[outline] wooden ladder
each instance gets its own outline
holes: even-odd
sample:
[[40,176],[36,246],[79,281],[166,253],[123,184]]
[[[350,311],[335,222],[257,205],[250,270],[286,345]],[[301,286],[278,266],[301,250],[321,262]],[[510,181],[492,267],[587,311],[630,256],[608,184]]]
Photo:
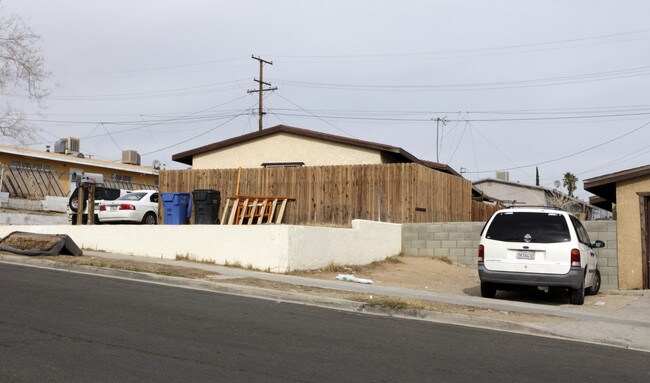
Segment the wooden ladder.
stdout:
[[233,225],[273,223],[278,224],[282,223],[283,216],[288,202],[296,199],[285,197],[244,196],[237,196],[235,197],[227,197],[221,220],[221,224]]

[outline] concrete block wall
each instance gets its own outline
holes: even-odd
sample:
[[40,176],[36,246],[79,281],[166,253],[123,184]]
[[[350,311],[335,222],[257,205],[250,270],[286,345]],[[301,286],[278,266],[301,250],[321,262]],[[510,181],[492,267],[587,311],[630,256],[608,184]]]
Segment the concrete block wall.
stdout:
[[[477,266],[477,250],[481,231],[485,222],[454,222],[452,223],[410,223],[402,225],[402,252],[406,255],[416,256],[447,257],[453,262],[475,267]],[[606,242],[606,248],[596,250],[599,260],[599,268],[602,279],[602,286],[604,290],[618,289],[618,280],[616,230],[616,221],[588,221],[583,223],[589,234],[591,241],[600,240]]]
[[598,268],[601,274],[603,289],[618,289],[617,240],[617,236],[616,221],[582,221],[583,224],[588,232],[591,241],[601,240],[606,243],[606,248],[594,249],[598,257]]

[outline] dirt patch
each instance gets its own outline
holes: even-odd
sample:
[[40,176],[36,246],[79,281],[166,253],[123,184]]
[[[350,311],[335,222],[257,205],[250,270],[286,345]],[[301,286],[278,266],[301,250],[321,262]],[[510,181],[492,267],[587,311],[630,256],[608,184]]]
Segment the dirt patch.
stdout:
[[[401,287],[411,289],[453,294],[480,296],[480,281],[476,268],[452,263],[446,258],[403,256],[396,256],[382,262],[375,262],[369,265],[361,266],[330,266],[324,269],[298,272],[292,272],[291,274],[305,277],[334,280],[339,273],[353,274],[357,277],[371,279],[373,283],[379,285]],[[498,291],[497,299],[527,302],[554,306],[570,304],[568,294],[562,290],[553,290],[549,292],[538,291],[534,289],[523,291]],[[638,295],[601,293],[595,296],[587,296],[581,309],[593,312],[607,312],[619,309],[638,299]]]
[[78,257],[68,256],[44,256],[35,258],[76,265],[81,265],[117,269],[130,271],[154,273],[155,274],[194,279],[200,279],[218,275],[218,273],[211,272],[207,272],[203,270],[185,267],[172,266],[140,261],[121,259],[113,259],[94,256],[82,256]]
[[[326,269],[292,273],[290,274],[306,277],[332,280],[340,273],[348,273],[353,274],[357,277],[371,279],[374,284],[445,293],[458,294],[467,294],[467,290],[479,286],[480,282],[476,269],[462,265],[452,264],[445,259],[426,257],[398,256],[382,262],[376,262],[366,266],[348,266],[330,267]],[[476,295],[474,292],[467,295]]]

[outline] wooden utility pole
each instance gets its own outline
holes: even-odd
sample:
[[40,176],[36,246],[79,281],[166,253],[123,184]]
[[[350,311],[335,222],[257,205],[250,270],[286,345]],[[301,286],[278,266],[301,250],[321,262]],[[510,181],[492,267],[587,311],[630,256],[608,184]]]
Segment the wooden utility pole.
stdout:
[[259,90],[248,90],[247,93],[259,93],[259,130],[261,131],[263,128],[263,121],[262,121],[264,113],[263,110],[263,92],[277,90],[277,87],[268,88],[264,89],[263,86],[266,85],[270,87],[271,84],[263,81],[263,64],[268,64],[273,65],[273,62],[264,60],[262,58],[252,55],[252,59],[259,61],[260,70],[259,79],[254,79],[254,81],[259,83]]

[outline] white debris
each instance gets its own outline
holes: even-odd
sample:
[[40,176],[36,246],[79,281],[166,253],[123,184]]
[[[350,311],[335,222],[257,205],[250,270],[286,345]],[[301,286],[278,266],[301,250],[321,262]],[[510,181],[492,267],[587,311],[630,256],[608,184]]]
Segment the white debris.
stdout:
[[369,279],[364,279],[355,277],[353,274],[337,274],[336,279],[344,281],[355,282],[365,284],[373,284],[373,281]]
[[594,304],[597,306],[603,306],[605,305],[605,301],[599,301]]

